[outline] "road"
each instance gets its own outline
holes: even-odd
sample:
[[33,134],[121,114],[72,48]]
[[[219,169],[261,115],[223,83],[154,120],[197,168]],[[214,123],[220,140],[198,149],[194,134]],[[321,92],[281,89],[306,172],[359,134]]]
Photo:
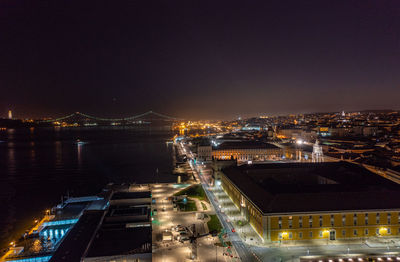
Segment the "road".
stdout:
[[[196,177],[201,184],[208,198],[213,206],[218,217],[222,225],[226,230],[229,238],[232,244],[239,256],[242,261],[259,261],[254,253],[250,249],[248,245],[244,243],[237,233],[232,232],[233,226],[229,221],[229,219],[226,214],[222,213],[218,203],[216,202],[216,198],[213,194],[213,192],[209,190],[210,188],[203,174],[203,173],[210,172],[209,168],[208,168],[200,163],[194,164],[193,161],[190,161],[190,165]],[[183,150],[180,152],[185,152],[189,160],[194,158],[193,154],[188,147],[186,147],[184,143],[179,143]]]

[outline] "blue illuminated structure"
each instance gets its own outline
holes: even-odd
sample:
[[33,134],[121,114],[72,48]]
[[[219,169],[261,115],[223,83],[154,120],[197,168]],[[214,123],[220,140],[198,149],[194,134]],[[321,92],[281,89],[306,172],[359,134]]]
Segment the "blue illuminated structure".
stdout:
[[7,262],[46,262],[50,260],[51,258],[51,256],[44,256],[40,257],[37,257],[27,258],[11,260],[7,260]]
[[66,225],[70,224],[74,224],[78,222],[78,219],[69,219],[67,220],[60,220],[44,222],[43,225],[43,227],[51,226]]

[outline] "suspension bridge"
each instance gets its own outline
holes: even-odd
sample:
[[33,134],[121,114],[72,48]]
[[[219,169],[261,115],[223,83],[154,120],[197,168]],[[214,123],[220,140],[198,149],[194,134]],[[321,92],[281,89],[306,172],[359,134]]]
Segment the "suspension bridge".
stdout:
[[72,122],[76,123],[83,122],[89,122],[112,123],[122,123],[126,124],[133,123],[139,123],[164,122],[173,122],[183,120],[183,119],[170,116],[152,111],[151,110],[144,113],[123,118],[107,118],[94,116],[79,112],[77,112],[57,118],[41,120],[40,123],[68,122]]

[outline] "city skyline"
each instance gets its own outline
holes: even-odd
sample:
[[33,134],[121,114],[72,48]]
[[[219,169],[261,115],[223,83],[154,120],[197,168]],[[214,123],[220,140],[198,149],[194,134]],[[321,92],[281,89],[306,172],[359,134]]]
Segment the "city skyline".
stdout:
[[[191,118],[185,119],[178,116],[173,116],[156,112],[151,110],[144,112],[138,112],[132,115],[117,115],[104,119],[113,120],[111,119],[120,120],[134,118],[137,116],[144,115],[152,114],[153,113],[161,115],[163,117],[174,119],[177,121],[180,120],[190,121],[191,120],[197,121],[197,120],[230,121],[255,118],[274,117],[294,116],[309,115],[335,114],[340,115],[344,114],[365,113],[367,112],[376,113],[400,112],[400,110],[386,108],[388,109],[370,109],[347,111],[341,110],[335,111],[315,112],[293,113],[282,113],[270,114],[266,113],[252,114],[239,114],[235,117],[231,118],[220,119],[210,118],[199,119]],[[54,119],[67,117],[75,114],[85,116],[102,119],[102,115],[89,115],[78,111],[65,115],[55,114],[57,115],[49,115],[35,118],[31,118],[22,116],[15,116],[13,110],[7,110],[3,117],[0,113],[0,119],[10,119],[19,120],[30,119],[34,120],[47,119]]]
[[290,1],[286,2],[253,2],[245,6],[240,2],[178,2],[174,4],[138,2],[119,2],[111,5],[101,1],[95,3],[78,1],[27,4],[20,1],[6,1],[1,3],[2,37],[0,48],[4,51],[0,71],[1,85],[5,95],[0,97],[0,112],[12,109],[16,116],[33,117],[57,116],[76,111],[105,116],[128,115],[151,110],[193,119],[231,119],[241,115],[303,113],[308,112],[398,108],[399,86],[400,78],[396,70],[400,67],[399,34],[400,23],[397,17],[400,6],[396,1],[372,1],[362,2],[336,1],[331,3]]

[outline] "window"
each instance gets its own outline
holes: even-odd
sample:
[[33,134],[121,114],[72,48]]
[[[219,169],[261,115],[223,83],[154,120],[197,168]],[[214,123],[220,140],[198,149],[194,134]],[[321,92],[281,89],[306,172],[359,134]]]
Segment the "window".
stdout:
[[391,229],[389,227],[387,230],[388,235],[389,234],[391,234]]
[[376,223],[379,224],[380,222],[380,215],[378,212],[376,215]]
[[387,224],[391,224],[391,215],[389,212],[387,215],[387,222],[388,220]]
[[346,236],[346,230],[344,230],[343,229],[342,234],[343,237]]
[[279,219],[278,224],[280,230],[282,227],[282,219],[280,216]]
[[334,226],[334,215],[331,215],[330,222],[331,222],[331,226]]
[[369,230],[367,229],[365,229],[365,235],[368,235],[369,234]]
[[281,241],[282,237],[282,233],[279,233],[278,235],[278,239],[280,239]]
[[356,226],[357,224],[357,214],[354,214],[353,219],[353,225]]
[[303,238],[303,233],[301,232],[299,232],[299,237],[300,239]]
[[290,217],[289,220],[289,228],[292,228],[293,221]]
[[289,239],[292,239],[292,235],[293,236],[291,231],[290,233],[289,231]]
[[320,216],[319,219],[319,226],[322,227],[322,216]]
[[368,213],[366,213],[365,216],[365,225],[368,225]]
[[302,228],[303,224],[302,217],[300,217],[299,220],[299,227]]
[[313,226],[312,221],[313,223],[312,219],[312,216],[309,216],[309,227],[312,227]]
[[379,235],[380,234],[379,229],[378,227],[376,230],[376,234]]
[[357,230],[354,230],[353,232],[354,236],[357,236],[358,234]]
[[322,239],[323,235],[323,231],[320,231],[319,233],[319,237],[321,237]]
[[346,222],[346,215],[342,215],[342,225],[345,226]]
[[312,238],[313,236],[313,234],[311,230],[309,233],[309,237]]

